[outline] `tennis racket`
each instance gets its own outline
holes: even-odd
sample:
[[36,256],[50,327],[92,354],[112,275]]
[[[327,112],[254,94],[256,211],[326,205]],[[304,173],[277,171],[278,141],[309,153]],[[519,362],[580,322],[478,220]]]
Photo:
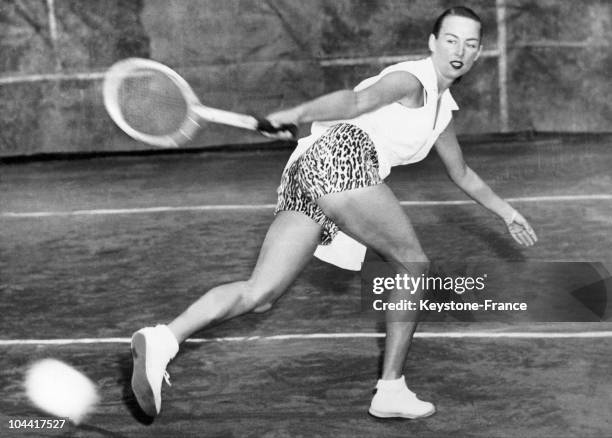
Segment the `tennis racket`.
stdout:
[[191,140],[201,127],[201,121],[207,121],[271,134],[283,132],[295,139],[297,135],[297,125],[291,124],[274,127],[268,120],[248,115],[213,108],[203,105],[185,79],[169,67],[153,60],[138,58],[128,58],[113,65],[105,74],[103,86],[103,96],[106,109],[112,119],[126,134],[139,141],[158,147],[177,147]]

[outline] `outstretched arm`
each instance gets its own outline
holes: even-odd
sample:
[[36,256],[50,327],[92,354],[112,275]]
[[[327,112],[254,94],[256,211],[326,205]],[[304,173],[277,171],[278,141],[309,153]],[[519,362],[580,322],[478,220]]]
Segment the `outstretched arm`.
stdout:
[[443,162],[452,181],[470,197],[503,219],[512,237],[520,244],[526,246],[532,246],[537,240],[537,236],[525,218],[508,203],[497,195],[464,161],[462,152],[457,139],[452,120],[436,142],[436,149]]
[[353,118],[399,100],[408,96],[415,96],[422,92],[422,85],[415,76],[407,72],[393,72],[385,75],[372,85],[360,91],[342,90],[327,94],[292,108],[273,113],[266,117],[275,126],[292,123],[294,124],[307,123],[314,121],[340,120]]

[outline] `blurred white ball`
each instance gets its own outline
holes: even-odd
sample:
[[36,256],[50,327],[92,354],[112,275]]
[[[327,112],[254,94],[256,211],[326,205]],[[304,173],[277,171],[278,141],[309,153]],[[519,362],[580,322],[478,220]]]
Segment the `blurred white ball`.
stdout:
[[26,394],[35,406],[48,414],[59,417],[67,418],[75,424],[79,424],[88,414],[92,412],[99,399],[97,387],[87,376],[63,362],[53,359],[43,359],[33,364],[26,373],[25,384]]

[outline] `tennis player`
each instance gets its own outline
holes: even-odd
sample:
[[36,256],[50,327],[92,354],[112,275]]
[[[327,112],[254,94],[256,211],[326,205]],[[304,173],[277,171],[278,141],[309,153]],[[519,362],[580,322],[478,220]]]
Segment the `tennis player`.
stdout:
[[[313,122],[310,135],[300,140],[282,175],[275,218],[267,233],[255,267],[250,278],[211,289],[169,324],[143,328],[133,335],[131,346],[134,360],[132,387],[139,404],[147,414],[154,416],[160,412],[162,380],[167,377],[166,366],[179,350],[179,344],[192,334],[208,326],[248,312],[266,311],[281,296],[304,268],[313,255],[344,268],[360,269],[367,246],[401,273],[418,277],[427,272],[429,264],[409,219],[384,180],[393,166],[419,162],[435,147],[453,182],[472,198],[503,220],[510,234],[522,246],[532,246],[538,239],[524,217],[491,190],[464,161],[452,121],[452,112],[458,109],[448,88],[472,68],[482,51],[482,22],[476,13],[466,7],[455,7],[445,11],[436,21],[428,42],[430,56],[424,59],[398,63],[363,81],[354,89],[334,92],[290,109],[271,114],[268,118],[275,126]],[[369,412],[376,417],[423,418],[436,412],[433,404],[419,399],[406,385],[403,370],[417,322],[387,319],[383,369]]]

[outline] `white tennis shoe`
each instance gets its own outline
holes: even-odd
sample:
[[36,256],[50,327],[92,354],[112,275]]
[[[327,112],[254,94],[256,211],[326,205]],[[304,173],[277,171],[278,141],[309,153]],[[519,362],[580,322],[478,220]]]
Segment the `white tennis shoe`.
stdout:
[[133,371],[131,383],[134,394],[142,410],[148,415],[153,417],[160,413],[161,407],[161,389],[163,380],[170,384],[166,368],[169,362],[177,354],[179,347],[176,338],[166,325],[156,325],[158,326],[144,328],[134,333],[131,342],[131,348],[133,359]]
[[431,403],[418,399],[415,393],[409,390],[405,383],[404,375],[398,379],[390,381],[379,380],[376,386],[377,391],[373,398],[369,409],[369,413],[374,416],[380,418],[398,418],[415,419],[427,417],[435,413],[435,406]]

